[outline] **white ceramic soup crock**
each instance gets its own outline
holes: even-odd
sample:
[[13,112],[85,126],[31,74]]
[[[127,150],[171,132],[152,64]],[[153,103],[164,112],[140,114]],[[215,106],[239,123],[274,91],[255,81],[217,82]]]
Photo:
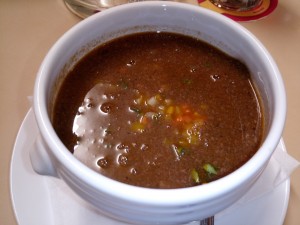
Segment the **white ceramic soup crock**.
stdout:
[[[80,196],[88,202],[92,204],[104,214],[119,220],[135,224],[181,224],[211,216],[231,205],[247,192],[263,171],[267,164],[281,137],[285,121],[286,107],[285,91],[280,73],[271,56],[263,46],[251,33],[235,22],[223,16],[200,7],[182,3],[166,2],[156,1],[158,2],[143,2],[127,4],[113,8],[97,14],[79,23],[61,37],[51,49],[45,58],[38,73],[35,86],[33,107],[40,134],[30,155],[34,170],[40,174],[54,176],[61,179]],[[259,150],[246,164],[226,177],[204,185],[189,188],[161,190],[136,187],[118,182],[103,176],[90,169],[75,158],[66,148],[56,134],[51,124],[51,108],[55,94],[64,75],[80,57],[95,46],[110,39],[130,33],[140,31],[166,31],[177,32],[194,36],[214,45],[231,55],[246,63],[252,73],[253,79],[261,95],[265,111],[266,126],[264,140]]]

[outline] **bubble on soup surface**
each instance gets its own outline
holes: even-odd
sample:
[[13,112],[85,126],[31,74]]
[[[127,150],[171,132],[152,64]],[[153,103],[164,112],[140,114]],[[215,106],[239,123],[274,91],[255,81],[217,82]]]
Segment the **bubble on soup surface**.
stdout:
[[211,75],[210,78],[213,79],[211,80],[215,82],[221,78],[221,76],[217,74],[213,74],[215,75]]
[[113,109],[113,104],[110,102],[104,102],[100,107],[100,111],[105,114],[109,114]]
[[136,64],[136,61],[135,60],[131,60],[126,64],[129,68],[130,67]]
[[86,109],[90,109],[94,107],[93,100],[90,98],[85,98],[83,104]]
[[134,175],[137,174],[137,170],[135,168],[131,168],[130,171],[130,173]]
[[122,154],[121,153],[118,157],[118,164],[122,166],[126,166],[128,162],[128,160],[127,156],[126,156]]
[[146,144],[142,144],[140,148],[143,152],[144,151],[148,149],[150,147]]
[[196,68],[191,68],[190,71],[191,73],[195,73],[196,72]]
[[97,164],[99,167],[103,168],[107,168],[109,165],[108,158],[107,160],[104,156],[103,158],[98,159]]
[[121,143],[117,145],[116,148],[117,150],[126,152],[127,153],[128,153],[130,149],[129,145],[122,143]]

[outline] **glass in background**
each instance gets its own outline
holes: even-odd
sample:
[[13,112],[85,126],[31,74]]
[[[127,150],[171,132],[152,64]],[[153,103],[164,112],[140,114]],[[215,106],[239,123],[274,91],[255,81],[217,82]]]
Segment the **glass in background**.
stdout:
[[246,11],[251,10],[257,7],[261,4],[263,0],[210,0],[213,4],[220,8],[227,9],[225,10],[242,11]]

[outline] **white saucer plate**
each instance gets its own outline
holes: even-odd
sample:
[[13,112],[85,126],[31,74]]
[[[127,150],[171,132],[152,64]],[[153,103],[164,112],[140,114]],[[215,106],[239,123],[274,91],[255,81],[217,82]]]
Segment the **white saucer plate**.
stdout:
[[[11,163],[10,186],[12,202],[16,218],[19,225],[55,225],[59,224],[66,225],[76,225],[85,224],[94,225],[98,224],[111,225],[121,225],[125,223],[115,221],[103,216],[99,212],[77,196],[64,182],[56,178],[38,175],[32,169],[29,157],[29,152],[38,133],[38,129],[35,120],[33,111],[29,110],[21,126],[15,142]],[[290,180],[286,180],[274,189],[265,194],[261,197],[250,200],[243,204],[237,203],[224,211],[215,216],[215,225],[251,225],[255,224],[266,225],[282,225],[285,217],[289,200],[290,188]],[[271,160],[263,175],[266,176],[272,172]],[[277,148],[286,152],[283,140],[282,139]],[[189,224],[200,224],[195,222]]]

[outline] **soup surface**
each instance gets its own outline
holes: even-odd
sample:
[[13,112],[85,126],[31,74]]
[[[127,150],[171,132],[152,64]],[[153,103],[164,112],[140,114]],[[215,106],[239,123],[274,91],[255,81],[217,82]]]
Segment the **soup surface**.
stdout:
[[151,32],[131,35],[116,39],[100,46],[81,59],[69,73],[63,82],[57,97],[53,113],[53,125],[58,135],[74,156],[91,168],[110,178],[133,185],[154,188],[180,188],[203,184],[225,176],[240,167],[257,151],[261,143],[263,128],[262,112],[258,96],[251,81],[249,72],[245,65],[206,43],[184,35],[160,32]]

